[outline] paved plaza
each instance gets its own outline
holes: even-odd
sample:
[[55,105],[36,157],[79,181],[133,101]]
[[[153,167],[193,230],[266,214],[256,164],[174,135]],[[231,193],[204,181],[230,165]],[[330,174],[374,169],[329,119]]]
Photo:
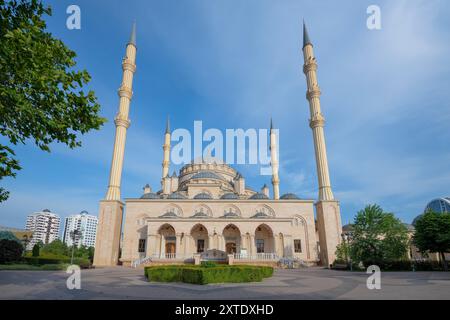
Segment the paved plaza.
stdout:
[[273,277],[265,280],[260,283],[205,285],[194,285],[179,283],[148,283],[143,275],[143,269],[117,268],[82,270],[80,290],[68,290],[65,282],[70,275],[60,271],[0,271],[0,299],[165,299],[194,299],[198,300],[215,299],[371,299],[450,299],[450,273],[438,272],[383,272],[381,276],[381,290],[369,290],[366,286],[367,275],[362,272],[352,272],[328,270],[320,268],[314,268],[290,270],[276,270]]

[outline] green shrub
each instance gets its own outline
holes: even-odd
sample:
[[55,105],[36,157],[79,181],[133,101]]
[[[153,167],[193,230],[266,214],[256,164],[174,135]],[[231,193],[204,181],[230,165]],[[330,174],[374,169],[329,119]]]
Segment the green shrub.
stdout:
[[2,264],[20,261],[22,256],[23,250],[23,245],[18,242],[14,240],[13,240],[4,239],[0,240],[0,264]]
[[149,281],[156,282],[181,282],[182,280],[182,269],[180,268],[166,267],[153,267],[149,268],[146,268],[146,275]]
[[381,269],[379,270],[388,271],[411,271],[412,269],[412,262],[408,260],[367,260],[363,262],[364,267],[366,268],[372,265],[376,265]]
[[35,244],[32,249],[32,256],[34,257],[38,257],[40,254],[40,248],[39,244]]
[[[23,260],[27,263],[31,265],[40,266],[45,265],[66,264],[70,264],[71,260],[70,258],[65,256],[49,255],[50,256],[29,257],[31,256],[24,257]],[[73,263],[73,264],[78,265],[83,269],[88,268],[92,265],[88,259],[80,258],[74,258]]]
[[167,266],[145,267],[145,275],[149,281],[164,282],[182,282],[196,284],[222,283],[258,282],[273,275],[273,267],[249,266],[235,266],[221,265],[211,266],[213,265],[203,266],[180,265],[176,266]]
[[207,268],[213,267],[217,267],[218,265],[218,264],[212,261],[203,261],[202,263],[201,261],[201,266]]
[[442,271],[444,270],[442,265],[440,262],[434,261],[416,261],[413,263],[416,271]]
[[53,270],[66,270],[69,265],[70,264],[45,264],[47,265],[43,265],[39,268],[42,270],[50,271]]

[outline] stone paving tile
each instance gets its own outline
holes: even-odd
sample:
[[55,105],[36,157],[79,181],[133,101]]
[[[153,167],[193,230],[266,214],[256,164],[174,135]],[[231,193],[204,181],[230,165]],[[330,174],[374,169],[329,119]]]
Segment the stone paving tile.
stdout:
[[0,271],[0,299],[135,299],[292,299],[450,299],[450,273],[438,272],[382,272],[382,290],[367,290],[366,283],[368,275],[363,272],[348,272],[313,268],[294,270],[276,270],[273,277],[259,283],[219,284],[214,284],[202,286],[179,283],[148,283],[143,275],[143,269],[115,268],[87,270],[82,271],[82,290],[69,290],[65,287],[68,274],[62,271],[56,272],[34,271]]

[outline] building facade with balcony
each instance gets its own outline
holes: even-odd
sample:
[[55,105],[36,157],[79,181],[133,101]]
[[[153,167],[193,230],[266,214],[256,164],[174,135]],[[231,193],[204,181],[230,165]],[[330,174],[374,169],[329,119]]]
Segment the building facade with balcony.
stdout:
[[60,217],[56,214],[51,212],[47,209],[40,212],[36,212],[28,215],[25,229],[32,232],[33,236],[27,246],[27,250],[31,250],[36,243],[41,242],[44,244],[48,244],[57,239],[59,239],[60,221]]
[[[67,216],[65,220],[65,224],[63,236],[63,241],[66,245],[70,247],[75,244],[75,246],[79,247],[83,246],[90,247],[95,247],[96,233],[98,220],[96,216],[90,215],[87,211],[83,211],[79,214]],[[74,234],[75,230],[76,232],[75,237]]]

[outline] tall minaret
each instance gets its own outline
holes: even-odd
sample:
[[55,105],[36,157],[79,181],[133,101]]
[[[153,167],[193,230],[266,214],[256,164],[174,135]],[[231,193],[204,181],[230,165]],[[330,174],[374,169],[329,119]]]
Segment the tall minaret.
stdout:
[[94,263],[95,267],[113,266],[118,264],[119,258],[119,251],[124,204],[121,200],[120,189],[126,136],[127,130],[130,125],[129,117],[129,109],[132,96],[132,90],[133,76],[136,70],[135,60],[136,58],[136,25],[134,22],[129,42],[126,47],[126,55],[122,63],[123,74],[122,83],[118,92],[120,97],[119,110],[115,118],[116,132],[108,189],[105,199],[100,202],[99,214],[94,259]]
[[279,185],[280,181],[279,176],[278,170],[279,171],[278,157],[277,148],[277,139],[274,128],[273,127],[273,122],[271,117],[270,128],[270,150],[271,156],[272,178],[273,190],[274,198],[275,200],[279,200],[280,196],[279,191]]
[[321,112],[320,99],[321,92],[317,80],[317,63],[314,54],[313,47],[308,34],[305,23],[303,23],[303,43],[304,65],[303,70],[306,76],[307,84],[307,92],[306,96],[309,102],[310,112],[310,126],[313,132],[314,144],[319,186],[319,200],[315,203],[317,220],[317,225],[320,247],[320,260],[322,264],[328,267],[335,261],[335,254],[337,246],[340,245],[342,229],[340,211],[340,205],[338,201],[334,200],[330,182],[325,141],[323,128],[325,123],[325,119]]
[[314,55],[313,46],[309,38],[305,23],[303,23],[303,43],[304,65],[303,72],[305,73],[307,81],[307,94],[306,96],[309,102],[311,119],[310,120],[310,126],[313,132],[314,144],[316,160],[319,188],[319,200],[334,200],[333,193],[332,193],[328,167],[327,155],[323,128],[325,123],[325,119],[321,113],[320,98],[321,92],[318,84],[317,75],[317,63]]
[[163,153],[162,174],[162,179],[167,178],[169,173],[170,157],[171,140],[170,125],[169,118],[167,118],[165,134],[164,138]]
[[113,155],[110,175],[110,179],[107,194],[105,200],[120,200],[120,195],[121,177],[123,164],[126,136],[127,130],[130,126],[130,122],[128,118],[131,99],[133,94],[132,90],[133,76],[136,70],[135,60],[136,58],[136,24],[134,23],[129,43],[126,48],[126,55],[122,63],[123,75],[121,87],[120,87],[118,92],[120,99],[119,110],[115,118],[116,131]]

